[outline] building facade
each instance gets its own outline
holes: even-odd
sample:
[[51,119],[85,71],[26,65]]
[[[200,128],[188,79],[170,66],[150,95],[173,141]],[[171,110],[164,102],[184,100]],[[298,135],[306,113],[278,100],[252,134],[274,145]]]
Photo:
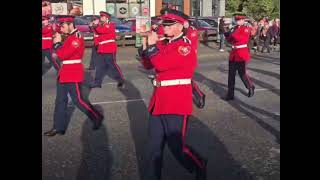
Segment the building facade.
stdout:
[[99,11],[104,10],[116,17],[121,18],[128,18],[138,16],[155,16],[160,15],[160,10],[165,7],[173,8],[182,11],[186,14],[190,16],[225,16],[225,0],[66,0],[61,2],[72,4],[75,6],[80,7],[81,11],[81,15],[99,14]]

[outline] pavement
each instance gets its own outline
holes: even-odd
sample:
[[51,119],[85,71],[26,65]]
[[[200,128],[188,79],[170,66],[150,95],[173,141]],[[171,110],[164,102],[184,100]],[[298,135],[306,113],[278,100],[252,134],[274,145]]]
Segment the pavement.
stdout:
[[[200,88],[206,95],[206,105],[204,109],[198,109],[195,105],[193,114],[189,120],[186,142],[208,159],[208,180],[280,180],[280,52],[275,52],[252,55],[252,59],[248,66],[248,73],[251,77],[256,87],[255,95],[249,99],[246,95],[247,91],[239,77],[236,77],[235,101],[225,101],[221,98],[226,95],[228,72],[228,51],[219,52],[217,46],[211,43],[207,46],[201,44],[198,51],[198,67],[194,76]],[[84,114],[76,108],[69,108],[70,123],[65,135],[52,137],[42,136],[42,180],[140,180],[145,171],[145,145],[147,141],[147,125],[148,115],[147,108],[152,91],[152,85],[146,75],[153,72],[144,70],[135,58],[136,51],[134,47],[118,48],[117,61],[123,72],[128,82],[125,90],[118,90],[115,81],[106,76],[102,89],[89,89],[83,86],[82,91],[91,102],[104,113],[105,119],[101,128],[97,131],[90,130],[92,125]],[[54,69],[52,68],[43,75],[42,84],[42,124],[43,132],[52,128],[56,85],[55,81],[56,77]],[[164,154],[163,180],[193,180],[194,176],[180,166],[166,146]],[[90,55],[90,49],[86,49],[84,62],[87,67]]]

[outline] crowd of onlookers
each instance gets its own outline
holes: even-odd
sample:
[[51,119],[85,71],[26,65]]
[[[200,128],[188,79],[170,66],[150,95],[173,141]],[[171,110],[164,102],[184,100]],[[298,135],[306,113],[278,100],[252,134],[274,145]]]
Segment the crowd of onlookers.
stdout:
[[[251,49],[253,49],[255,53],[259,52],[264,53],[265,51],[269,53],[273,50],[273,51],[277,50],[280,51],[280,19],[276,18],[272,20],[267,20],[269,19],[264,17],[257,21],[253,20],[248,20],[246,24],[246,26],[250,26],[251,32],[251,37],[249,43],[250,50]],[[219,32],[220,40],[219,47],[220,51],[224,51],[223,48],[225,40],[224,33],[231,30],[224,23],[224,18],[221,18],[219,22]]]
[[262,18],[257,22],[253,22],[251,26],[252,27],[251,36],[250,46],[254,48],[256,53],[257,52],[261,52],[263,53],[266,49],[268,53],[270,53],[270,49],[275,50],[278,48],[276,47],[280,45],[280,19],[276,18],[270,21],[269,22],[267,18]]

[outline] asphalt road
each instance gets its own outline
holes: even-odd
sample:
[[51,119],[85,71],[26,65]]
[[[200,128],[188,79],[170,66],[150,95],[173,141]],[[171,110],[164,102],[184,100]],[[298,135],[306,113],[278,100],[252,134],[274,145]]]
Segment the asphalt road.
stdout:
[[[201,89],[206,95],[206,105],[204,109],[197,109],[194,105],[194,114],[190,117],[187,135],[187,142],[208,159],[208,180],[280,180],[280,52],[275,52],[268,54],[254,55],[248,67],[248,73],[251,77],[256,87],[256,93],[251,99],[246,96],[247,91],[237,75],[236,82],[235,100],[227,102],[220,98],[226,95],[228,69],[227,52],[219,52],[215,46],[208,47],[201,45],[199,51],[199,65],[194,76]],[[117,60],[128,82],[125,90],[119,91],[114,81],[108,77],[105,78],[102,88],[90,90],[83,86],[83,90],[93,104],[103,111],[105,117],[102,128],[97,131],[90,130],[92,125],[83,113],[76,109],[69,108],[70,122],[67,132],[64,136],[47,137],[43,136],[42,141],[42,180],[138,180],[144,172],[145,147],[147,135],[147,107],[152,91],[152,86],[146,75],[153,72],[143,70],[135,58],[135,47],[119,48]],[[43,74],[42,87],[42,122],[43,132],[52,128],[53,121],[53,114],[56,89],[54,68]],[[164,156],[163,180],[191,180],[195,177],[182,168],[166,148]],[[86,49],[85,65],[90,57],[90,49]]]

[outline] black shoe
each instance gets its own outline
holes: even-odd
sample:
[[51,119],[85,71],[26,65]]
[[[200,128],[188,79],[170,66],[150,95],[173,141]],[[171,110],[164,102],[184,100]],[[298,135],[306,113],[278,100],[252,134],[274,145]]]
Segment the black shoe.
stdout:
[[65,133],[65,131],[59,131],[55,129],[51,129],[51,130],[44,133],[45,136],[49,136],[50,137],[54,136],[58,134],[59,135],[64,135]]
[[104,116],[102,115],[98,115],[101,117],[98,119],[93,120],[93,128],[91,129],[96,130],[97,130],[101,127],[103,119],[104,119]]
[[234,100],[234,96],[228,95],[223,99],[227,101]]
[[197,168],[196,171],[196,180],[206,180],[207,168],[207,160],[204,160],[203,163],[204,163],[204,167],[202,168]]
[[124,89],[125,87],[125,82],[124,81],[120,81],[119,83],[118,81],[117,87],[120,89]]
[[199,109],[203,109],[205,105],[205,97],[206,97],[204,93],[203,95],[200,99],[198,105],[197,105]]
[[95,82],[91,83],[89,85],[90,88],[101,88],[101,84],[99,84]]
[[252,97],[254,94],[254,92],[255,86],[251,86],[253,87],[249,88],[248,95],[248,97]]

